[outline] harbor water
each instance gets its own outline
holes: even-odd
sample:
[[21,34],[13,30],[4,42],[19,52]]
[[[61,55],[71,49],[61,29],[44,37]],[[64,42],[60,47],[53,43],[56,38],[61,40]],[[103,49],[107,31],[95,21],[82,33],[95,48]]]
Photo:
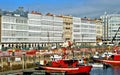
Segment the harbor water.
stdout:
[[[113,67],[115,68],[108,67],[110,68],[92,68],[91,72],[88,74],[77,74],[80,75],[120,75],[120,67]],[[57,74],[54,73],[49,75],[64,75],[62,72],[61,74],[55,73]]]
[[[99,68],[101,67],[97,68],[92,68],[90,73],[88,74],[76,74],[79,75],[120,75],[120,67],[116,67],[112,68],[113,67],[103,68]],[[4,74],[1,75],[67,75],[64,73],[45,73],[45,71],[26,71],[28,72],[24,72],[19,74],[16,74],[20,72],[12,73],[11,73],[9,74],[10,73]]]
[[120,70],[115,68],[115,69],[110,67],[108,68],[93,68],[90,73],[90,75],[120,75]]

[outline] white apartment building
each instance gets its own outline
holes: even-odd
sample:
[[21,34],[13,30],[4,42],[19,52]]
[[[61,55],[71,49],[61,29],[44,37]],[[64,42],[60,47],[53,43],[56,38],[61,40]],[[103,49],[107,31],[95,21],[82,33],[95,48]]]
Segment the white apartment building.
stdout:
[[70,26],[72,29],[70,30],[72,37],[70,35],[71,40],[76,42],[79,45],[83,44],[86,45],[96,45],[96,25],[94,21],[95,20],[87,19],[88,18],[71,17],[72,19],[69,20],[69,22],[64,18],[53,15],[45,15],[29,13],[27,17],[22,17],[19,15],[15,15],[17,14],[10,16],[12,15],[7,16],[3,15],[2,14],[0,22],[1,30],[1,42],[2,46],[7,47],[15,47],[20,48],[20,45],[22,48],[31,47],[44,47],[49,45],[54,46],[56,46],[62,44],[64,41],[63,35],[64,29],[64,19],[65,19],[65,22],[68,23],[72,24]]
[[78,41],[78,44],[92,45],[96,45],[96,26],[94,22],[94,21],[86,19],[87,18],[81,18],[73,17],[73,38],[72,39],[76,41],[77,43]]
[[[119,28],[119,32],[118,29],[120,26],[120,14],[103,14],[105,15],[101,16],[101,18],[103,22],[103,39],[105,43],[111,43],[112,40],[116,33],[117,33],[115,40],[112,41],[118,43],[120,42],[120,30]],[[118,33],[116,32],[118,31]]]
[[52,45],[57,45],[61,43],[63,43],[63,37],[62,39],[63,31],[63,18],[62,18],[55,16],[50,16],[35,14],[28,14],[28,17],[21,17],[20,15],[16,15],[12,16],[11,15],[7,16],[3,15],[1,17],[1,25],[0,23],[1,29],[1,43],[3,47],[19,47],[21,46],[25,48],[28,47],[37,47],[38,45],[40,46],[44,46],[48,45],[48,43]]
[[6,46],[10,46],[13,47],[13,45],[17,43],[18,44],[22,42],[23,43],[28,42],[28,33],[29,35],[28,31],[29,27],[28,26],[28,19],[25,17],[20,17],[19,15],[13,16],[15,17],[11,16],[6,16],[2,15],[1,18],[1,41],[2,45]]
[[50,16],[35,14],[28,14],[28,18],[29,32],[29,42],[34,43],[34,42],[39,43],[47,43],[45,44],[49,43],[53,43],[51,44],[56,43],[62,43],[63,41],[62,37],[63,31],[63,19],[59,17],[54,16]]
[[73,29],[72,34],[72,40],[73,40],[79,45],[80,42],[81,44],[82,40],[80,39],[82,39],[81,35],[82,37],[81,32],[81,18],[75,17],[73,17],[73,23],[72,27],[73,25],[72,29],[73,27],[72,31]]

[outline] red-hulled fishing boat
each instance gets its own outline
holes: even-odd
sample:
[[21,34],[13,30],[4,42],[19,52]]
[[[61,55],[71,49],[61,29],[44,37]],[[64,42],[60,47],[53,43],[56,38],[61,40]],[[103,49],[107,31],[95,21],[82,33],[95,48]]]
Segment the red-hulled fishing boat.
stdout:
[[108,60],[102,60],[102,62],[106,63],[104,64],[109,64],[113,66],[120,66],[120,61]]
[[92,66],[88,65],[80,65],[78,62],[78,60],[56,60],[58,61],[53,61],[52,60],[51,65],[38,66],[43,70],[46,70],[46,72],[65,72],[67,74],[76,74],[85,73],[89,73],[91,70]]
[[[62,48],[64,53],[64,55],[62,56],[54,55],[50,57],[50,58],[53,60],[49,62],[45,65],[39,65],[39,69],[45,70],[45,71],[49,73],[52,72],[65,72],[67,74],[76,74],[85,73],[89,73],[91,71],[92,67],[93,66],[79,63],[79,60],[75,59],[65,59],[66,53],[66,48]],[[68,46],[71,45],[69,41],[68,43]],[[74,53],[73,50],[72,52]]]
[[[110,60],[100,60],[104,63],[109,64],[113,66],[120,66],[120,59],[119,46],[117,45],[116,44],[113,48],[113,49],[116,54],[112,55],[110,58]],[[115,41],[116,36],[120,29],[120,26],[112,39],[111,43],[113,43],[114,39]]]
[[106,64],[108,64],[112,66],[120,66],[120,58],[119,47],[117,46],[115,46],[115,51],[114,49],[115,53],[115,54],[112,55],[112,56],[105,60],[99,60],[102,62]]
[[109,60],[101,60],[103,63],[112,65],[113,66],[120,66],[120,54],[114,54],[116,55],[112,55],[110,59],[111,60],[107,59]]

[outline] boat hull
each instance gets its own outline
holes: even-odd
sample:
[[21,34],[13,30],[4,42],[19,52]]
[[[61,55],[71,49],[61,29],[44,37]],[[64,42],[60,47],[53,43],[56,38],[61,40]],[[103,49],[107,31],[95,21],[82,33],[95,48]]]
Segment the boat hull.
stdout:
[[65,72],[67,74],[74,74],[85,73],[89,73],[91,70],[92,66],[82,66],[69,68],[65,68],[55,67],[41,66],[42,69],[45,70],[47,71],[45,72]]
[[103,63],[109,64],[113,66],[120,66],[120,61],[110,60],[102,60]]

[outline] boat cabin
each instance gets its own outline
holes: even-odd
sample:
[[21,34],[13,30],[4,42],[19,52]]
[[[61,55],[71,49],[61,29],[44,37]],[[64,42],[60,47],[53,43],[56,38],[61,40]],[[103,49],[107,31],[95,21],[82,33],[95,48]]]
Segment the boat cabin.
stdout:
[[54,56],[50,56],[51,61],[55,61],[63,59],[62,58],[62,56],[56,55],[52,55]]
[[79,63],[79,61],[74,59],[68,60],[70,59],[62,59],[62,57],[57,55],[52,56],[49,58],[51,58],[51,62],[49,62],[48,66],[57,67],[77,67],[77,66]]
[[51,66],[56,67],[65,67],[63,68],[72,67],[77,67],[78,63],[78,60],[56,60],[58,61],[53,61],[51,62]]
[[120,54],[115,54],[117,55],[110,56],[114,59],[112,60],[119,61],[120,61]]

